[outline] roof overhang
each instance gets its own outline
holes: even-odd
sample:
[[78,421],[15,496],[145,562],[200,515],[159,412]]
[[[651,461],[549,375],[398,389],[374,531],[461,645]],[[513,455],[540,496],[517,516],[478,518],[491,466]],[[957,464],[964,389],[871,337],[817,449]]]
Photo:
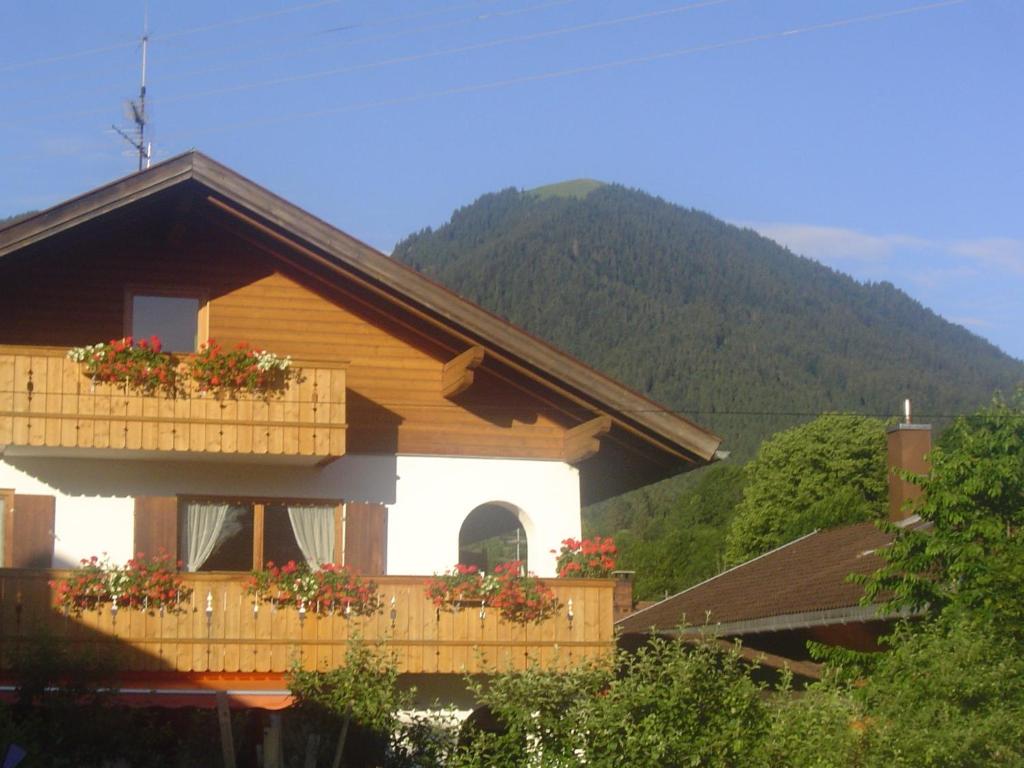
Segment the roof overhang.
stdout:
[[314,262],[318,268],[355,280],[469,345],[483,345],[490,356],[580,406],[590,416],[608,416],[616,426],[676,459],[683,470],[716,461],[721,438],[536,338],[283,199],[197,151],[191,151],[0,228],[0,258],[175,187],[190,183],[200,185],[196,192],[203,195],[212,206],[290,247],[298,259]]

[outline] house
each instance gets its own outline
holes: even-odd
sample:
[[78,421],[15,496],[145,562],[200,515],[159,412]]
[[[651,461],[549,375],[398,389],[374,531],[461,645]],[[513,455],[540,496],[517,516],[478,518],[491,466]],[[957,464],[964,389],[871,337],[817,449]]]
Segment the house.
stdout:
[[[14,652],[48,635],[72,647],[116,650],[124,694],[177,703],[203,703],[220,689],[237,705],[277,708],[290,702],[282,677],[292,660],[320,670],[339,664],[351,634],[386,643],[404,673],[432,694],[461,672],[522,667],[528,659],[558,665],[609,652],[613,645],[613,580],[552,580],[562,611],[538,625],[515,626],[486,611],[437,612],[424,596],[424,577],[450,568],[463,557],[487,558],[486,540],[512,541],[528,567],[542,577],[555,577],[554,550],[564,538],[580,536],[580,506],[714,461],[721,439],[446,290],[196,151],[189,152],[0,229],[0,536],[0,679],[9,674]],[[211,339],[229,349],[242,342],[290,359],[297,374],[275,397],[209,395],[194,387],[174,394],[91,380],[67,350],[127,336],[159,336],[165,347],[186,360]],[[122,563],[139,551],[179,557],[191,595],[175,612],[106,609],[65,616],[55,605],[52,569],[70,569],[94,555]],[[340,563],[375,579],[384,608],[368,618],[262,607],[246,593],[244,578],[266,560]]]
[[[762,657],[766,666],[791,666],[801,677],[814,678],[815,666],[808,663],[807,641],[862,651],[879,651],[878,639],[890,631],[894,622],[905,615],[882,611],[878,605],[862,605],[863,588],[849,579],[852,574],[867,576],[878,570],[884,562],[877,552],[889,544],[892,536],[870,521],[831,529],[815,531],[750,560],[617,621],[625,646],[638,645],[650,632],[698,637],[710,635],[723,640],[741,640],[749,659]],[[919,519],[913,512],[913,503],[920,495],[920,488],[897,474],[900,469],[924,475],[928,470],[927,455],[931,447],[931,427],[908,421],[888,427],[889,520],[899,526],[920,525]]]

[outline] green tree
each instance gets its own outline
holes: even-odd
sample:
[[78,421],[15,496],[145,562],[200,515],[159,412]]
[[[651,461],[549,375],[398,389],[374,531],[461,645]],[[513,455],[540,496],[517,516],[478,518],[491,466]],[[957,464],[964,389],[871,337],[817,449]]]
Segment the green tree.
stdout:
[[891,640],[892,649],[882,656],[878,667],[857,695],[864,701],[867,766],[882,768],[933,766],[954,767],[1024,765],[1024,659],[1018,643],[990,621],[961,618],[934,620],[917,627],[904,626]]
[[636,571],[635,594],[638,599],[658,598],[696,583],[721,571],[727,526],[742,496],[744,475],[742,467],[721,464],[700,471],[692,486],[669,502],[662,503],[665,514],[638,516],[636,523],[613,533],[620,552],[619,567]]
[[681,640],[654,639],[635,653],[619,653],[613,666],[586,666],[563,672],[535,669],[498,675],[475,688],[479,700],[490,708],[505,729],[502,733],[481,734],[468,742],[452,765],[461,768],[534,765],[546,768],[574,768],[582,764],[596,768],[615,768],[649,766],[753,766],[769,722],[761,687],[752,681],[736,651],[720,649],[715,643],[691,645]]
[[806,424],[779,433],[763,443],[756,456],[745,468],[746,484],[727,536],[726,559],[731,564],[739,563],[777,547],[813,530],[880,517],[884,514],[887,494],[885,430],[882,420],[848,414],[825,414]]
[[925,491],[914,509],[927,525],[917,528],[895,528],[893,544],[881,552],[887,565],[865,582],[866,599],[872,600],[889,593],[891,608],[928,609],[934,616],[947,609],[975,617],[985,617],[1024,640],[1024,439],[1024,387],[1020,387],[1008,402],[998,395],[990,406],[954,422],[931,454],[932,471],[928,476],[915,478]]

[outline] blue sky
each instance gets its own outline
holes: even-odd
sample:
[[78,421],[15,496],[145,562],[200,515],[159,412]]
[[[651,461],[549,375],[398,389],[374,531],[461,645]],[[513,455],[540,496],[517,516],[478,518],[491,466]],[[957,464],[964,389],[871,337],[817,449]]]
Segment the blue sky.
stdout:
[[[623,183],[759,230],[795,250],[864,280],[889,280],[925,304],[1024,360],[1024,88],[1024,4],[1014,0],[473,0],[261,0],[213,3],[188,0],[150,0],[149,101],[155,160],[195,147],[386,252],[410,231],[443,223],[453,210],[485,192],[583,177]],[[0,0],[0,216],[47,206],[133,170],[135,161],[109,126],[124,123],[122,103],[137,93],[144,0],[106,0],[101,3]]]

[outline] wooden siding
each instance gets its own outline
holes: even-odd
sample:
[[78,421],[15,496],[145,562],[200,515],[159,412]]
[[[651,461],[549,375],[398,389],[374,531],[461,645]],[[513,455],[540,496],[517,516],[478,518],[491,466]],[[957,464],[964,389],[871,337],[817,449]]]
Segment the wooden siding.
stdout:
[[119,385],[90,382],[79,365],[67,359],[64,350],[34,348],[0,347],[0,445],[238,454],[338,457],[345,453],[345,370],[338,366],[300,366],[300,375],[278,396],[267,398],[240,395],[238,399],[201,397],[191,382],[184,396],[173,398],[161,394],[145,395]]
[[[478,673],[493,670],[524,669],[532,659],[546,667],[562,667],[611,653],[614,645],[611,580],[548,580],[563,605],[572,599],[574,621],[570,627],[565,610],[540,624],[523,626],[502,621],[491,609],[481,621],[478,608],[466,608],[457,613],[437,612],[424,594],[423,577],[380,577],[376,579],[384,606],[380,613],[372,617],[310,616],[301,621],[297,609],[274,609],[264,604],[255,612],[252,598],[245,594],[244,576],[237,574],[189,574],[185,577],[195,593],[181,614],[150,615],[142,611],[120,610],[115,619],[108,608],[73,618],[57,610],[48,580],[62,576],[62,572],[0,569],[0,672],[10,670],[19,650],[29,647],[44,637],[67,644],[72,650],[92,654],[108,651],[122,671],[235,672],[284,672],[295,659],[307,668],[325,670],[342,664],[348,639],[357,634],[370,643],[381,642],[395,657],[401,673]],[[208,622],[205,610],[208,593],[213,609]],[[390,617],[394,597],[394,622]]]
[[6,322],[0,325],[0,344],[25,344],[67,347],[124,336],[125,289],[177,289],[207,296],[209,335],[227,347],[241,340],[296,359],[345,363],[347,374],[347,450],[351,453],[390,453],[562,459],[565,415],[552,416],[550,404],[481,368],[472,387],[452,401],[441,394],[443,366],[465,348],[359,287],[337,279],[327,286],[293,268],[290,254],[256,247],[196,214],[183,218],[156,206],[152,211],[139,210],[130,220],[83,228],[37,246],[38,251],[0,259],[0,286],[17,286],[17,291],[1,291]]

